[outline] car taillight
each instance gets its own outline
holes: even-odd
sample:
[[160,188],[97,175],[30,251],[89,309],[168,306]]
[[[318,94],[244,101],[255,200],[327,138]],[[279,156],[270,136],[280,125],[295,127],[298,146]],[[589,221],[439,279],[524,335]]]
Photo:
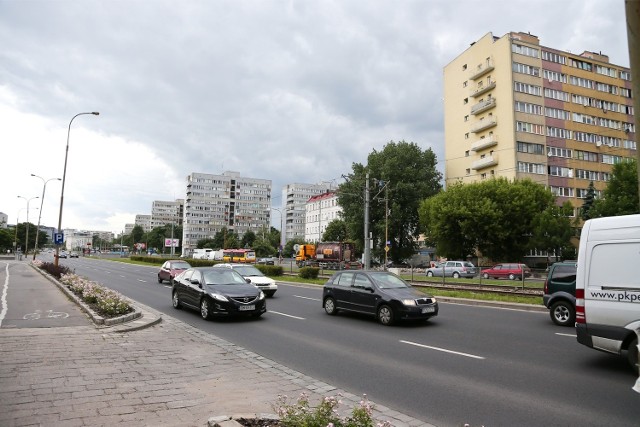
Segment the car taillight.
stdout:
[[576,323],[585,324],[586,322],[585,302],[584,299],[584,289],[576,289]]

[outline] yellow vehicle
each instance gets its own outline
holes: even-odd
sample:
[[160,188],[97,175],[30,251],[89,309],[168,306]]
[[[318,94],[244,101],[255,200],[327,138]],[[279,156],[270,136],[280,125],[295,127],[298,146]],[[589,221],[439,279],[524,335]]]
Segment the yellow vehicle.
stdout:
[[305,262],[309,260],[315,259],[316,249],[315,245],[311,244],[300,244],[297,251],[295,259],[297,266],[304,266]]
[[256,258],[255,251],[250,249],[224,249],[223,252],[223,261],[231,263],[256,263]]

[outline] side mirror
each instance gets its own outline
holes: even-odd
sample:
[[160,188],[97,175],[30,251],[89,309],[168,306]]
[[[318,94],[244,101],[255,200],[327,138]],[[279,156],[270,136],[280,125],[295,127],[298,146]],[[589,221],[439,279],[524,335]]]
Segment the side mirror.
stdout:
[[252,283],[250,279],[251,278],[245,278],[245,281],[250,284],[251,283]]

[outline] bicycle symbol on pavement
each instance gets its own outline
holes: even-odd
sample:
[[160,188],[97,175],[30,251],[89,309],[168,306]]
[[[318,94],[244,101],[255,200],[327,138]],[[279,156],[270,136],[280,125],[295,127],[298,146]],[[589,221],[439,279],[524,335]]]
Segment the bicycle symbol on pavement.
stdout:
[[37,320],[43,318],[68,318],[69,314],[65,312],[55,312],[52,310],[47,310],[44,314],[41,310],[37,310],[33,313],[24,314],[23,319],[26,320]]

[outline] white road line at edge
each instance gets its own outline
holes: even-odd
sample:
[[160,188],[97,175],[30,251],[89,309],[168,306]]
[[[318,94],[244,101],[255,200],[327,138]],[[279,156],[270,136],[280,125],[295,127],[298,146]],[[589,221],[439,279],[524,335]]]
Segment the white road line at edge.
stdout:
[[438,351],[454,354],[472,358],[484,360],[485,358],[483,357],[465,353],[459,352],[454,351],[436,347],[430,346],[403,340],[400,340],[401,344],[402,343],[413,345],[419,347],[426,348]]
[[273,311],[269,310],[268,313],[278,314],[279,315],[296,319],[301,320],[306,320],[305,318],[301,317],[299,317],[275,311]]
[[556,335],[575,338],[578,336],[575,334],[558,333],[555,333]]
[[139,283],[140,282],[146,283],[147,281],[142,279],[138,279]]
[[8,307],[7,306],[7,292],[9,280],[9,268],[8,270],[9,265],[10,264],[6,263],[6,275],[1,297],[0,301],[2,305],[2,311],[0,311],[0,328],[2,323],[2,322],[6,315]]

